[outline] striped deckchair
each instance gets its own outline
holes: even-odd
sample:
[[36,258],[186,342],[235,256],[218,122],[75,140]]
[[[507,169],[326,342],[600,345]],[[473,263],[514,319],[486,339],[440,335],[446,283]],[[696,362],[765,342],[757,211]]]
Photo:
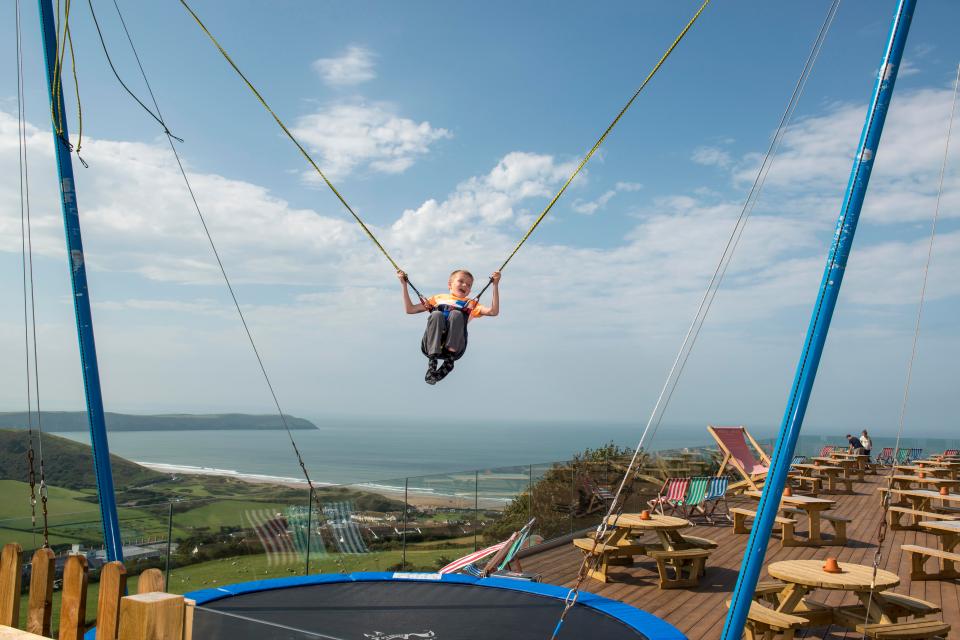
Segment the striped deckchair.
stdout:
[[748,488],[759,491],[765,479],[770,465],[770,459],[757,442],[743,426],[727,427],[708,425],[707,430],[717,443],[724,455],[716,476],[726,475],[728,468],[732,469],[744,479],[740,482],[735,483],[728,487],[732,490]]
[[680,505],[680,509],[688,519],[693,516],[695,511],[703,512],[702,506],[705,500],[710,480],[710,477],[695,477],[690,480],[686,495]]
[[503,571],[512,565],[516,571],[522,571],[519,562],[516,558],[517,553],[523,548],[527,541],[533,526],[535,519],[531,519],[518,533],[516,540],[515,540],[499,563],[495,563],[496,557],[491,562],[485,569],[488,575],[492,571]]
[[711,478],[707,491],[702,509],[704,515],[711,524],[713,523],[713,518],[719,505],[722,501],[725,510],[718,515],[726,517],[730,522],[729,506],[726,500],[726,496],[729,480],[727,476],[720,476]]
[[792,458],[791,463],[791,465],[806,463],[807,457],[802,455],[796,455]]
[[682,509],[682,505],[690,483],[690,478],[669,478],[660,489],[657,498],[647,502],[652,509],[658,510],[662,515],[666,515],[666,509],[670,509],[670,513],[675,513],[678,509]]
[[482,560],[497,553],[510,542],[512,543],[515,535],[514,533],[510,539],[495,544],[462,557],[448,564],[438,571],[442,574],[453,573],[458,571],[462,571],[468,566],[472,566],[474,562]]
[[904,449],[898,449],[896,459],[898,464],[905,464],[913,460],[917,460],[922,458],[922,448],[914,448]]
[[876,459],[878,463],[883,464],[893,464],[894,459],[893,456],[893,448],[889,447],[884,447]]
[[954,457],[960,455],[960,450],[956,449],[947,449],[941,454],[945,457]]
[[[486,577],[495,571],[504,569],[513,563],[519,571],[520,567],[514,557],[525,545],[536,519],[531,519],[522,529],[514,533],[506,540],[469,554],[450,563],[439,570],[440,574],[453,573],[459,571],[477,577]],[[487,558],[491,558],[481,570],[475,564]]]

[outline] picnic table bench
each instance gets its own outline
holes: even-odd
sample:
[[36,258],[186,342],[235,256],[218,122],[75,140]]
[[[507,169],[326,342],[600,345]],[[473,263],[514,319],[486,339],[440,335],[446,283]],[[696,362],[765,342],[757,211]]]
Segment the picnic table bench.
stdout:
[[[846,525],[850,520],[846,517],[824,513],[836,506],[836,502],[832,500],[808,496],[791,495],[781,497],[780,512],[784,514],[784,518],[797,515],[805,516],[808,527],[806,539],[793,535],[793,540],[788,542],[785,534],[783,537],[783,546],[841,546],[846,544]],[[836,535],[828,539],[823,537],[821,531],[821,524],[823,520],[829,521]],[[758,491],[747,491],[744,495],[757,499],[763,495]]]
[[[834,493],[853,493],[852,478],[845,476],[843,467],[826,464],[822,464],[800,463],[791,466],[801,472],[801,475],[810,476],[818,476],[827,480],[827,487],[823,492]],[[838,486],[842,484],[844,487],[843,491]]]
[[[597,567],[589,569],[588,576],[604,583],[609,581],[609,566],[619,564],[632,564],[635,555],[647,555],[656,562],[662,589],[696,586],[705,569],[706,560],[717,545],[715,541],[693,536],[685,537],[679,531],[693,525],[687,519],[651,513],[649,520],[641,519],[640,514],[622,514],[608,518],[608,524],[612,529],[608,538],[600,543],[591,537],[574,539],[573,544],[586,555],[596,556],[598,560]],[[631,536],[651,533],[656,533],[656,539],[634,540]]]
[[[960,504],[960,494],[941,494],[935,491],[920,489],[890,489],[892,494],[902,501],[891,505],[888,510],[888,522],[890,527],[896,529],[919,529],[919,523],[923,520],[960,520],[960,516],[954,508],[943,504],[947,502]],[[905,514],[913,517],[912,522],[906,526],[900,522]],[[889,490],[884,487],[880,487],[876,490],[882,495]],[[935,504],[938,499],[941,504]]]
[[[960,563],[960,553],[957,553],[957,547],[960,543],[960,521],[929,520],[919,522],[920,529],[938,537],[941,549],[933,549],[916,545],[901,545],[902,550],[911,554],[911,579],[916,580],[950,580],[960,578],[956,563]],[[926,572],[925,565],[930,558],[938,558],[940,562],[939,572]]]
[[917,475],[894,475],[892,479],[895,488],[904,489],[909,489],[914,488],[913,485],[918,485],[918,487],[932,486],[938,489],[943,486],[953,488],[960,485],[960,480],[948,478],[928,476],[921,477]]

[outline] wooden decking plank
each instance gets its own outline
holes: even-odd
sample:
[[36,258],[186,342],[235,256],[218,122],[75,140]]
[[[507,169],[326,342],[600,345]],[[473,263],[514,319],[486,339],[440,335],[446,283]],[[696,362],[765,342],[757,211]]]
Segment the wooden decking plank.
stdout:
[[[612,581],[604,585],[588,578],[582,586],[583,590],[619,600],[658,615],[675,626],[692,640],[716,640],[728,611],[723,601],[730,597],[749,536],[733,534],[731,526],[697,526],[689,530],[690,534],[716,540],[720,546],[712,554],[707,564],[707,574],[697,589],[659,590],[655,564],[650,559],[640,559],[633,567],[615,567],[610,573]],[[854,519],[848,526],[849,546],[816,548],[810,547],[782,548],[778,537],[769,541],[766,562],[790,559],[823,559],[832,554],[843,562],[871,565],[876,547],[876,534],[882,513],[875,489],[882,483],[882,476],[867,476],[866,482],[855,484],[856,494],[832,496],[839,503],[833,512]],[[908,543],[937,547],[938,539],[925,533],[889,530],[881,567],[899,574],[903,583],[896,590],[939,604],[943,609],[943,620],[954,626],[953,634],[960,630],[960,584],[956,581],[909,581],[910,557],[901,551],[900,545]],[[525,558],[524,569],[542,574],[545,582],[569,586],[573,585],[582,556],[571,544]],[[834,627],[812,631],[807,637],[820,638],[860,638],[858,634]],[[833,604],[857,602],[855,596],[850,593],[819,591],[815,598]],[[757,504],[742,497],[731,501],[731,506]],[[760,579],[768,579],[765,571]]]

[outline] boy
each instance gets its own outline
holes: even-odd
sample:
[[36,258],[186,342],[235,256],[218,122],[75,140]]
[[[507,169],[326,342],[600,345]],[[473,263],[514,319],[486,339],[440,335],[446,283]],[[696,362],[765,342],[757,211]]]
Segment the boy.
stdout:
[[460,269],[451,273],[448,282],[449,293],[435,295],[417,304],[412,303],[406,282],[407,275],[400,270],[397,275],[401,283],[404,308],[408,315],[428,311],[430,315],[421,345],[422,351],[428,358],[428,367],[425,377],[426,382],[432,385],[447,376],[454,369],[454,361],[463,355],[467,344],[467,323],[472,319],[483,316],[497,316],[499,312],[499,290],[500,272],[495,272],[491,275],[492,291],[491,307],[483,306],[468,297],[474,281],[472,274],[465,270]]

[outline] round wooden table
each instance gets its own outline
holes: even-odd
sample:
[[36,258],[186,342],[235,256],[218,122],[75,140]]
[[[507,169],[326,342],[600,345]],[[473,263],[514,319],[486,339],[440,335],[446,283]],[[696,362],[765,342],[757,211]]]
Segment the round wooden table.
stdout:
[[[839,562],[842,573],[828,573],[823,570],[824,560],[788,560],[771,563],[767,568],[769,575],[782,581],[814,588],[854,591],[869,591],[871,586],[872,572],[871,566]],[[876,590],[880,591],[892,588],[900,584],[900,578],[894,573],[883,570],[877,570]]]
[[784,591],[780,605],[777,610],[784,613],[794,613],[802,602],[807,593],[815,589],[839,590],[855,592],[865,607],[869,607],[869,619],[874,622],[890,622],[890,617],[884,612],[882,596],[878,593],[900,585],[900,578],[894,573],[878,569],[872,599],[871,588],[873,570],[871,566],[840,562],[841,573],[828,573],[823,570],[824,560],[787,560],[769,564],[767,570],[770,576],[781,580],[791,586]]
[[654,531],[664,548],[670,551],[686,549],[694,546],[685,541],[679,530],[693,526],[691,522],[682,518],[657,514],[651,514],[649,520],[642,520],[639,513],[626,513],[618,516],[610,516],[607,520],[607,525],[631,529],[631,533],[641,534],[650,531]]

